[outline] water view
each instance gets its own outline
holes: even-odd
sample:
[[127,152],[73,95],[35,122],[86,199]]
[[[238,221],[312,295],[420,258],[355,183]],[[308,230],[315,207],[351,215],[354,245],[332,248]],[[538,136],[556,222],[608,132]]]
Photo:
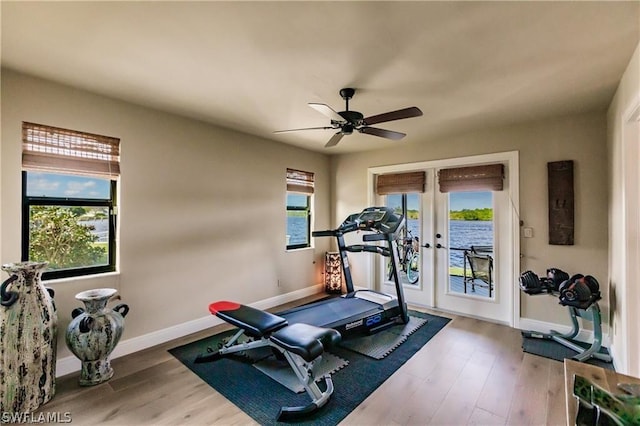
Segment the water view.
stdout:
[[95,242],[108,242],[109,227],[109,223],[107,219],[91,220],[81,220],[79,223],[83,226],[90,228],[92,234],[97,236],[98,238]]
[[451,220],[449,228],[450,266],[463,267],[463,250],[468,249],[472,246],[493,246],[493,221],[473,221]]
[[[450,266],[463,268],[463,251],[454,249],[468,249],[472,246],[493,246],[493,221],[476,221],[450,220],[449,240],[449,244],[452,249],[450,252]],[[290,245],[307,243],[307,236],[306,232],[307,222],[305,217],[288,217],[287,222],[287,233]],[[407,222],[407,228],[411,233],[412,236],[419,236],[420,221],[417,219],[409,219]]]

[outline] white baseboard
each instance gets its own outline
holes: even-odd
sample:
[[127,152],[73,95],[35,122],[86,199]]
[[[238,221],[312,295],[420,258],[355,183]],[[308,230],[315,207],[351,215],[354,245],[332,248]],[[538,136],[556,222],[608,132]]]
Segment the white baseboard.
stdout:
[[[214,316],[210,315],[205,317],[200,318],[143,335],[129,339],[121,341],[110,356],[110,360],[123,356],[167,342],[223,323],[223,321]],[[313,286],[281,295],[276,296],[249,304],[253,307],[264,310],[272,308],[279,305],[317,294],[323,290],[323,284],[318,284]],[[59,377],[80,371],[81,367],[81,362],[74,356],[68,356],[57,361],[56,366],[56,376]]]
[[615,371],[618,372],[624,372],[625,368],[624,363],[618,353],[618,348],[615,344],[611,343],[611,345],[608,345],[609,354],[612,356],[613,360],[613,366]]

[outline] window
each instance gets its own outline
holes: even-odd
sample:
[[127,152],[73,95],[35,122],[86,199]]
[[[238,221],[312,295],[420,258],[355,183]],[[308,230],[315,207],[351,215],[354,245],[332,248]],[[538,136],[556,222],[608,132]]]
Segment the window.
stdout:
[[287,214],[286,237],[286,249],[293,249],[311,247],[311,236],[312,198],[314,190],[314,173],[291,169],[287,169],[287,191],[286,210]]
[[[395,212],[404,215],[406,226],[397,236],[400,280],[404,285],[419,285],[420,268],[419,241],[422,222],[420,216],[421,194],[425,191],[426,175],[424,171],[411,172],[380,175],[376,176],[376,194],[381,195],[386,195],[386,206],[394,209]],[[391,279],[391,265],[387,262],[387,278]]]
[[115,271],[116,190],[119,173],[119,139],[29,123],[23,123],[23,167],[22,260],[49,262],[42,279],[51,279]]

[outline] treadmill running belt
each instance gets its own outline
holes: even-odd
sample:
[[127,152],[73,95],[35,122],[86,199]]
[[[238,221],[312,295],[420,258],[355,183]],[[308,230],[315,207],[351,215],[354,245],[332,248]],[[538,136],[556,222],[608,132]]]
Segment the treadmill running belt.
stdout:
[[321,302],[302,307],[291,311],[277,314],[286,318],[290,324],[297,323],[304,323],[321,327],[332,327],[334,323],[342,323],[349,322],[352,317],[362,318],[383,311],[381,305],[363,299],[337,297]]

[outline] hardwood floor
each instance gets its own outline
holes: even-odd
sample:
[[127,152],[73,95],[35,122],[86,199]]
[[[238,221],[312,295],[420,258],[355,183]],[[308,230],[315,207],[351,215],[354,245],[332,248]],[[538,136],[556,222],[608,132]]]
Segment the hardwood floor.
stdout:
[[[519,331],[508,327],[465,317],[444,314],[424,309],[416,309],[454,319],[346,418],[340,425],[565,425],[565,407],[563,363],[523,353],[521,349],[521,336]],[[43,413],[70,413],[74,425],[112,424],[117,425],[214,425],[256,424],[251,418],[202,381],[168,353],[168,349],[218,332],[230,327],[220,326],[112,361],[116,374],[110,381],[94,387],[82,388],[77,385],[77,374],[58,378],[56,397],[39,410]]]

